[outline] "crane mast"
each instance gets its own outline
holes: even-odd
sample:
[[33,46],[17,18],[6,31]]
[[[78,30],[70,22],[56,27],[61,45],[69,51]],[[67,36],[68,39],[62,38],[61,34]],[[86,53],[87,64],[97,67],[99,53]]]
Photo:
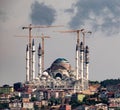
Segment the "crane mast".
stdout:
[[76,65],[76,78],[78,81],[78,75],[80,77],[79,73],[80,69],[79,71],[80,62],[80,58],[79,60],[80,54],[79,50],[80,48],[80,32],[81,34],[84,30],[85,29],[81,29],[79,30],[68,30],[58,31],[56,32],[65,33],[77,33],[77,41],[76,48],[77,46],[76,53],[75,63]]
[[32,76],[32,60],[31,62],[32,58],[32,42],[31,44],[32,40],[31,42],[32,38],[31,33],[32,28],[31,25],[32,27],[31,23],[28,27],[24,27],[21,29],[28,29],[29,31],[29,39],[28,37],[29,41],[29,46],[28,44],[29,49],[28,47],[29,53],[29,80],[31,80]]
[[[77,37],[76,52],[76,56],[75,60],[76,68],[76,80],[81,80],[81,84],[80,87],[81,86],[81,90],[85,89],[84,88],[84,77],[83,77],[85,72],[84,67],[85,69],[84,65],[85,67],[84,63],[85,63],[84,59],[85,61],[84,54],[85,46],[84,48],[85,42],[85,34],[88,33],[92,34],[91,33],[93,32],[89,31],[84,30],[86,29],[81,29],[79,30],[68,30],[58,31],[56,32],[67,33],[77,33]],[[80,44],[80,33],[82,33],[82,41]],[[79,87],[75,86],[78,88],[79,88]],[[85,78],[86,80],[86,77]],[[79,83],[78,85],[79,86]]]
[[[29,35],[28,40],[29,38],[28,43],[29,41],[29,47],[28,45],[29,49],[29,77],[30,81],[33,80],[32,75],[32,32],[31,32],[33,28],[44,28],[57,27],[62,27],[62,25],[50,26],[40,25],[42,26],[34,26],[31,24],[28,26],[22,27],[22,29],[28,29],[29,31]],[[44,69],[44,38],[50,38],[42,35],[41,40],[42,38],[42,72]]]
[[44,36],[43,33],[41,37],[42,41],[42,73],[44,70],[44,39],[47,38],[51,38],[48,36]]

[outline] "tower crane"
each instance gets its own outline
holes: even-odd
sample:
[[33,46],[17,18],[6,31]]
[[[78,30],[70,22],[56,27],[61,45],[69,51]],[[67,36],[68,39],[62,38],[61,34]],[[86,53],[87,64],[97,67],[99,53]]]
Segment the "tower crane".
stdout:
[[85,42],[85,34],[87,33],[91,34],[93,32],[89,31],[86,31],[85,29],[82,29],[78,30],[69,30],[63,31],[65,30],[61,31],[57,31],[57,32],[64,33],[77,33],[77,45],[81,44],[80,43],[80,33],[82,33],[83,37],[83,45]]
[[44,39],[47,38],[51,38],[48,36],[44,36],[43,33],[41,37],[40,37],[42,40],[42,73],[44,70]]
[[[85,38],[85,34],[88,33],[92,34],[91,33],[93,32],[89,31],[84,30],[86,29],[81,29],[79,30],[70,30],[62,31],[58,31],[56,32],[67,33],[77,33],[77,43],[76,48],[77,46],[76,55],[76,78],[78,81],[78,76],[80,75],[78,75],[80,72],[81,83],[82,91],[83,89],[84,84],[82,83],[84,83],[83,79],[84,69],[84,52]],[[81,40],[83,40],[82,43],[83,50],[79,52],[78,50],[80,49],[80,33],[82,33],[82,35],[83,39]]]
[[58,31],[56,32],[65,33],[77,33],[77,42],[76,49],[77,47],[76,54],[76,59],[75,57],[76,65],[76,79],[78,80],[79,69],[80,63],[79,64],[80,60],[79,58],[80,56],[80,52],[78,51],[80,47],[80,32],[81,34],[84,30],[85,29],[82,29],[78,30],[68,30]]
[[[32,64],[31,58],[32,60],[32,40],[31,42],[32,38],[32,33],[31,32],[33,28],[45,28],[58,27],[62,27],[62,25],[50,26],[42,25],[38,26],[40,25],[33,26],[31,23],[29,26],[25,26],[21,28],[24,29],[28,29],[29,31],[29,38],[28,36],[29,42],[28,40],[29,44],[29,73],[31,76],[32,70],[31,64],[32,66],[31,62]],[[43,48],[42,46],[43,52],[43,56],[42,54],[43,61],[42,59],[43,68],[44,70],[44,38],[46,38],[42,36],[41,39],[42,37],[42,41],[43,43],[42,44]]]
[[90,31],[84,31],[86,30],[82,31],[83,39],[83,46],[85,46],[85,34],[88,34],[86,33],[91,34],[93,33]]
[[79,29],[81,30],[70,30],[62,31],[58,31],[56,32],[65,33],[77,33],[77,45],[81,44],[80,43],[80,33],[84,31],[84,29]]
[[[49,36],[45,36],[43,33],[42,36],[31,36],[31,38],[41,38],[42,42],[42,48],[41,46],[42,52],[42,65],[41,63],[42,67],[42,73],[44,70],[44,51],[45,51],[44,47],[45,43],[44,44],[45,38],[51,38]],[[27,36],[15,36],[18,37],[29,37]],[[29,64],[29,66],[30,66],[30,65]]]

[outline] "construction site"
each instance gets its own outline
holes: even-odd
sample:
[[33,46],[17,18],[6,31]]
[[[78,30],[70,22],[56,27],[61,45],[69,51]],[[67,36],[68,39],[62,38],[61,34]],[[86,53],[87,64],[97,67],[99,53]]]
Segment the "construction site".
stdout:
[[[25,27],[23,27],[23,29],[27,29],[29,32],[29,38],[28,36],[29,41],[26,48],[26,72],[25,76],[26,76],[25,86],[27,86],[33,90],[34,90],[34,93],[37,94],[37,99],[40,101],[44,99],[49,99],[52,97],[56,97],[56,98],[60,97],[64,98],[68,96],[68,97],[73,95],[74,94],[89,94],[89,48],[85,43],[85,36],[86,34],[90,34],[93,32],[89,31],[84,30],[86,29],[74,30],[67,30],[59,31],[57,32],[64,33],[75,33],[76,37],[75,51],[76,56],[75,61],[75,67],[71,67],[71,65],[67,59],[63,58],[59,58],[54,61],[53,62],[50,67],[46,68],[44,68],[44,50],[45,52],[44,45],[44,39],[49,38],[49,36],[44,36],[44,34],[41,35],[43,36],[38,37],[37,35],[36,37],[41,38],[41,42],[40,42],[36,52],[34,37],[35,38],[35,36],[32,36],[32,34],[31,30],[34,28],[43,28],[60,27],[58,26],[34,26],[30,24],[29,26]],[[36,72],[35,67],[36,59],[38,60],[38,68]],[[38,58],[35,57],[37,53]]]

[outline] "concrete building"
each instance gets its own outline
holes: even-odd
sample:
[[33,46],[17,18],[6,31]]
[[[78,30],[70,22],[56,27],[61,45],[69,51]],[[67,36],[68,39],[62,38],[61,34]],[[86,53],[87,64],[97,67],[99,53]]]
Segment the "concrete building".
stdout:
[[8,85],[3,85],[5,86],[0,87],[0,93],[5,94],[9,94],[14,92],[14,88],[13,87]]

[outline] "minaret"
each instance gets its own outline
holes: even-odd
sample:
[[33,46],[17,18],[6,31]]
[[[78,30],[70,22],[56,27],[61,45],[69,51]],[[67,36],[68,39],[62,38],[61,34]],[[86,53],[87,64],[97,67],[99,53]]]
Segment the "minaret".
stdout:
[[88,81],[89,69],[89,50],[88,46],[86,46],[85,51],[85,76],[86,82],[85,87],[87,90],[88,86]]
[[38,76],[41,76],[42,72],[42,51],[40,43],[39,42],[38,53]]
[[76,45],[76,80],[78,80],[79,76],[79,47],[77,43]]
[[26,82],[28,82],[30,78],[29,77],[29,51],[28,46],[27,44],[26,51]]
[[80,73],[81,85],[81,90],[83,90],[84,86],[83,74],[84,70],[84,51],[83,42],[81,42],[80,45]]
[[31,80],[35,79],[35,47],[34,40],[33,38],[32,45],[32,71]]

